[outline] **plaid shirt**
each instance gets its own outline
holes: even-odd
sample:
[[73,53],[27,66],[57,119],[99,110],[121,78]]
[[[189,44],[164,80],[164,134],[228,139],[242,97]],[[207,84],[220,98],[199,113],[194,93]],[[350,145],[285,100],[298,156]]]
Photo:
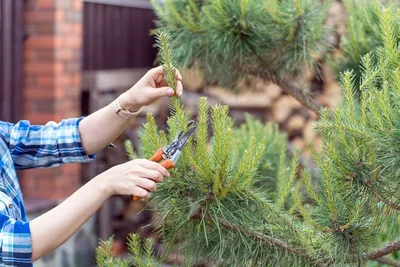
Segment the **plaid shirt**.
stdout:
[[82,118],[62,120],[60,123],[50,122],[43,126],[32,125],[27,121],[20,121],[16,124],[13,124],[0,121],[0,171],[1,169],[0,193],[0,266],[33,266],[31,259],[32,253],[32,249],[30,229],[30,225],[27,219],[21,191],[16,173],[16,168],[21,170],[32,168],[54,167],[65,163],[88,162],[94,160],[94,155],[87,155],[82,146],[78,129],[78,125]]

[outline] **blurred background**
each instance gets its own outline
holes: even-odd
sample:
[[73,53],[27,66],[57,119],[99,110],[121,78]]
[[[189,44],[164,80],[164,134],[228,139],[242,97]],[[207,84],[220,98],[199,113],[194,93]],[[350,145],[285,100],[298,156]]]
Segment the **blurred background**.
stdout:
[[[84,116],[108,104],[142,77],[146,71],[153,67],[157,52],[154,39],[148,32],[153,29],[155,16],[148,0],[0,0],[0,120],[14,122],[23,119],[35,124],[44,124],[50,121],[59,121],[65,118]],[[238,123],[243,122],[246,111],[263,121],[273,121],[279,123],[281,130],[287,133],[292,146],[304,146],[309,141],[319,150],[321,146],[320,138],[312,131],[311,124],[317,117],[292,97],[284,93],[279,86],[262,80],[250,85],[243,84],[239,94],[214,86],[206,86],[201,73],[196,70],[182,70],[184,85],[183,100],[192,116],[196,116],[197,102],[200,96],[207,96],[210,102],[230,105],[230,113]],[[168,99],[163,99],[145,108],[117,140],[115,149],[106,149],[98,154],[94,162],[86,165],[71,164],[56,168],[24,171],[19,173],[20,181],[28,213],[31,219],[51,209],[93,177],[112,166],[127,161],[123,143],[128,138],[137,146],[138,127],[144,122],[146,113],[151,112],[155,114],[159,127],[164,128],[168,114]],[[38,261],[34,266],[95,266],[94,251],[99,239],[115,238],[115,253],[123,254],[127,233],[138,232],[144,237],[151,236],[153,213],[141,202],[133,202],[130,197],[113,197],[71,239],[53,253]],[[330,67],[321,62],[318,70],[304,77],[307,87],[321,104],[333,108],[341,100],[340,87]],[[329,39],[333,47],[339,48],[340,38],[344,34],[346,21],[341,1],[332,1],[327,23],[333,25],[335,29]],[[306,160],[308,156],[305,150],[302,157]]]

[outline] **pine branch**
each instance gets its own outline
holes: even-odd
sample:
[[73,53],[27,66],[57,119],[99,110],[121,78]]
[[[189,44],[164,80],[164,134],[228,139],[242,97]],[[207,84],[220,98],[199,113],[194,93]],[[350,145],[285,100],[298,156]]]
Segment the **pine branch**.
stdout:
[[[252,231],[242,226],[236,225],[231,223],[226,220],[221,218],[217,218],[217,220],[213,219],[207,214],[203,214],[203,204],[212,198],[212,194],[208,194],[208,197],[201,201],[196,208],[190,208],[195,211],[192,212],[191,218],[196,219],[203,219],[208,222],[212,223],[216,221],[222,226],[226,229],[233,231],[244,232],[247,236],[256,238],[270,245],[271,246],[278,247],[288,252],[301,256],[310,261],[317,262],[318,260],[311,256],[306,250],[294,247],[287,243],[277,238],[271,237],[264,234],[256,231]],[[188,196],[187,198],[189,202],[190,207],[194,206],[192,199]]]
[[176,92],[177,81],[176,78],[176,70],[175,68],[176,64],[172,46],[171,37],[168,31],[160,31],[155,35],[156,39],[156,46],[159,50],[158,55],[159,59],[161,62],[164,74],[165,80],[167,82],[168,86],[172,88]]
[[[283,90],[295,98],[306,107],[315,112],[318,117],[321,110],[322,110],[323,106],[316,101],[312,96],[312,95],[302,89],[295,86],[290,83],[286,80],[279,78],[278,73],[271,73],[263,71],[257,73],[252,73],[252,75],[259,76],[261,75],[264,79],[269,80],[273,82],[277,85]],[[252,47],[250,49],[254,55],[265,67],[267,69],[268,64]]]
[[384,256],[400,250],[400,239],[389,244],[382,248],[378,249],[375,251],[368,253],[365,258],[369,260],[375,260]]
[[249,236],[260,239],[264,242],[269,244],[269,245],[278,247],[284,250],[303,257],[309,260],[313,261],[316,260],[312,258],[306,251],[302,249],[296,248],[285,242],[276,238],[268,236],[262,233],[249,230],[249,229],[236,225],[232,224],[225,220],[220,218],[218,218],[218,222],[224,227],[230,230],[235,231],[239,231],[244,233]]
[[289,94],[295,98],[306,107],[316,113],[316,115],[319,115],[320,111],[322,110],[323,106],[316,101],[312,96],[311,94],[305,91],[304,90],[293,85],[287,81],[273,76],[272,81],[282,88],[285,92]]
[[400,262],[397,262],[389,258],[385,257],[380,257],[382,258],[378,258],[374,260],[376,261],[383,264],[390,265],[388,266],[400,267]]
[[364,185],[366,185],[377,198],[388,206],[399,212],[400,212],[400,205],[391,202],[383,196],[376,190],[375,189],[369,180],[365,180],[367,181],[364,181]]

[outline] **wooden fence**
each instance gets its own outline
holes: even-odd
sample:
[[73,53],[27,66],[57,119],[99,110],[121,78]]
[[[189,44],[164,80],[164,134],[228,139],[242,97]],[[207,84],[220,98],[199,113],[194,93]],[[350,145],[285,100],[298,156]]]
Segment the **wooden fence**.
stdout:
[[0,0],[0,120],[12,122],[15,122],[21,118],[22,112],[22,57],[24,32],[23,21],[23,0]]
[[[83,33],[83,74],[82,111],[83,115],[89,114],[105,106],[114,100],[116,96],[132,86],[152,67],[157,54],[154,37],[150,35],[150,30],[155,28],[154,22],[155,16],[149,2],[145,0],[84,0]],[[131,198],[114,197],[103,205],[98,214],[98,234],[101,239],[106,239],[113,235],[117,238],[122,238],[130,232],[134,232],[138,230],[135,225],[122,218],[116,219],[117,213],[122,213]],[[113,149],[106,149],[97,154],[96,161],[83,169],[83,183],[112,166],[126,161],[122,140],[125,138],[136,139],[136,132],[131,126],[116,140],[117,148]],[[118,210],[116,203],[120,203],[125,201],[124,208]]]
[[154,37],[150,36],[149,30],[154,28],[154,22],[155,16],[148,1],[132,0],[127,1],[115,0],[110,1],[100,0],[84,1],[84,15],[83,19],[84,29],[84,35],[83,68],[85,71],[118,69],[127,68],[134,68],[151,67],[156,56],[154,46]]

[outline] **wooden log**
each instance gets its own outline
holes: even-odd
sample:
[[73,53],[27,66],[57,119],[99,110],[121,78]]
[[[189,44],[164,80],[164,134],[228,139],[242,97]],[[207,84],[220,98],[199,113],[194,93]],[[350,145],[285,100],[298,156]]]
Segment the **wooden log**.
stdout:
[[275,101],[275,102],[272,109],[272,114],[273,120],[279,123],[282,123],[286,121],[292,112],[292,110],[291,101],[289,96],[283,96],[279,98]]
[[321,152],[323,147],[323,143],[321,138],[318,136],[316,136],[312,141],[312,143],[316,151],[317,152]]
[[179,70],[183,78],[182,83],[184,90],[192,91],[196,92],[201,90],[204,89],[205,83],[204,75],[203,74],[200,70],[196,68],[191,68],[193,69],[185,69]]
[[215,98],[221,103],[228,105],[232,107],[245,108],[267,108],[271,106],[271,99],[267,98],[265,93],[259,93],[250,91],[239,94],[232,92],[231,90],[219,87],[207,87],[207,94]]
[[287,130],[289,133],[300,130],[301,129],[304,127],[306,121],[304,117],[305,116],[299,115],[301,114],[297,114],[290,117],[286,126]]
[[295,109],[303,107],[303,106],[298,100],[291,96],[288,96],[290,105],[291,105],[293,109]]
[[306,143],[303,138],[299,137],[294,138],[291,142],[293,144],[294,148],[302,148],[304,150],[306,147]]
[[309,120],[312,121],[316,121],[318,119],[318,115],[314,112],[312,110],[308,110]]
[[305,142],[312,142],[314,139],[316,135],[316,133],[314,129],[313,128],[312,123],[314,122],[310,121],[309,122],[308,121],[304,127],[303,131],[303,135]]
[[269,99],[273,100],[279,97],[282,93],[282,89],[277,85],[273,83],[268,83],[267,85],[266,83],[265,91],[266,95]]

